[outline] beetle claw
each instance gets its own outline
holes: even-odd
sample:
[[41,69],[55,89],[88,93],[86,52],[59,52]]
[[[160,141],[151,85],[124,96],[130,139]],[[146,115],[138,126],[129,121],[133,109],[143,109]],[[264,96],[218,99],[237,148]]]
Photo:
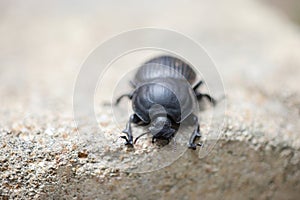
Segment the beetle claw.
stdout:
[[196,150],[196,144],[193,143],[189,143],[188,146],[189,149]]
[[152,137],[152,144],[154,144],[156,139],[155,137]]
[[126,140],[125,144],[126,146],[130,146],[133,147],[133,142],[128,140],[129,139],[125,136],[121,136],[119,137]]
[[125,142],[124,144],[129,147],[133,147],[133,143],[128,141],[129,142]]
[[201,143],[197,143],[197,146],[203,147],[203,144]]
[[126,142],[128,142],[128,138],[125,136],[121,136],[119,137],[126,140]]

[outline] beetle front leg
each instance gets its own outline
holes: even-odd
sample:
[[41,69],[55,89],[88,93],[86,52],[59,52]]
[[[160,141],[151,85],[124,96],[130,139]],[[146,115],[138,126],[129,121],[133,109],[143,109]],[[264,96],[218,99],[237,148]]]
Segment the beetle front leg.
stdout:
[[212,97],[208,94],[196,93],[196,96],[197,100],[202,100],[203,98],[207,98],[212,105],[216,105],[217,101]]
[[128,97],[131,101],[132,97],[132,93],[128,94],[124,94],[117,98],[115,102],[115,105],[118,105],[120,103],[121,99],[125,98],[123,97]]
[[194,116],[193,115],[193,119],[195,126],[195,128],[192,134],[189,139],[188,148],[195,150],[197,146],[197,145],[200,146],[202,145],[200,144],[195,144],[195,141],[196,139],[201,137],[200,129],[198,121],[198,117]]
[[196,97],[198,101],[204,99],[202,98],[207,98],[211,104],[212,103],[214,105],[216,105],[216,100],[208,94],[203,94],[197,91],[196,90],[204,83],[201,79],[200,81],[196,83],[193,87],[193,89],[195,93]]
[[201,80],[197,82],[196,85],[193,86],[193,90],[196,91],[198,88],[199,87],[203,84],[203,81]]
[[133,146],[133,137],[132,132],[131,123],[137,123],[141,121],[141,120],[136,114],[132,114],[129,119],[129,120],[126,125],[126,127],[122,132],[126,134],[128,136],[122,136],[120,137],[126,140],[125,145]]

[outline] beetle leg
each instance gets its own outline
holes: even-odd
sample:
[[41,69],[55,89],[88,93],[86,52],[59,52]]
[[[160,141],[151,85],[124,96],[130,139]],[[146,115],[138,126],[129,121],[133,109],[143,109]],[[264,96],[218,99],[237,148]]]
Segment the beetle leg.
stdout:
[[195,140],[200,137],[201,137],[200,129],[198,121],[198,117],[194,116],[193,115],[193,119],[195,126],[195,128],[191,136],[190,137],[188,145],[188,148],[195,150],[197,145],[198,145],[202,146],[199,144],[195,144]]
[[196,91],[198,87],[202,85],[203,83],[203,81],[201,80],[197,83],[195,83],[197,84],[193,86],[193,90]]
[[131,81],[130,80],[130,84],[132,88],[136,88],[137,86],[137,84],[135,82]]
[[141,120],[136,114],[132,114],[129,119],[129,120],[126,125],[126,127],[122,132],[126,134],[127,136],[128,137],[124,136],[122,136],[120,137],[126,140],[125,146],[126,145],[133,146],[133,139],[132,132],[131,123],[137,123],[141,121]]
[[120,103],[121,99],[125,98],[123,97],[128,97],[131,101],[132,97],[132,93],[128,94],[124,94],[117,98],[116,102],[115,100],[115,105],[118,105]]
[[212,97],[208,94],[196,93],[196,97],[198,101],[199,99],[199,101],[203,99],[203,98],[207,98],[212,105],[216,105],[217,101]]
[[199,92],[196,91],[200,85],[201,86],[203,83],[203,82],[201,79],[198,83],[195,83],[197,84],[193,86],[193,89],[196,95],[197,99],[198,100],[202,100],[204,96],[206,98],[214,105],[216,104],[216,100],[208,94],[203,94]]
[[154,143],[156,139],[155,137],[152,137],[152,143]]

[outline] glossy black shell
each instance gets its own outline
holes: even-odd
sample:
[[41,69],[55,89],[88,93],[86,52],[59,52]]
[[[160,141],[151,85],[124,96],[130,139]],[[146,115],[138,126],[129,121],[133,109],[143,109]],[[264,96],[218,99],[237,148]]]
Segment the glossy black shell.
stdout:
[[[134,83],[136,87],[132,97],[133,109],[138,116],[145,122],[149,123],[151,121],[150,116],[150,109],[155,105],[160,105],[164,108],[164,112],[174,121],[178,123],[182,121],[190,115],[193,111],[195,103],[196,103],[193,90],[191,85],[195,82],[196,75],[191,67],[182,61],[176,58],[168,56],[160,56],[162,57],[155,58],[147,62],[140,67],[137,72],[134,79]],[[160,110],[155,114],[160,114],[161,110]]]
[[196,73],[194,71],[188,64],[177,58],[169,56],[161,56],[150,60],[142,65],[138,70],[134,78],[134,82],[135,84],[144,83],[151,80],[158,78],[165,78],[186,79],[192,85],[195,81],[196,77]]

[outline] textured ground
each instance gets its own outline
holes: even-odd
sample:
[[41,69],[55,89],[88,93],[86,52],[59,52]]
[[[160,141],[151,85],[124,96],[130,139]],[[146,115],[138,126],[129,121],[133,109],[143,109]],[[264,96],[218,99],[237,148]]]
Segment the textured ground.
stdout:
[[[32,2],[2,3],[0,15],[0,71],[0,104],[0,198],[5,199],[114,199],[156,199],[160,198],[169,199],[297,199],[300,193],[300,90],[299,86],[300,66],[300,30],[279,13],[257,2],[248,0],[231,0],[226,2],[208,1],[192,1],[188,3],[169,1],[162,3],[149,1],[112,5],[91,3],[87,4],[45,3]],[[77,128],[73,120],[72,103],[73,87],[82,62],[93,48],[106,39],[122,31],[145,26],[152,26],[176,30],[193,38],[204,46],[215,62],[223,79],[227,97],[222,103],[227,105],[225,117],[216,119],[223,133],[218,141],[210,138],[206,117],[219,108],[207,108],[202,114],[203,141],[206,147],[214,147],[206,157],[208,149],[200,148],[196,151],[185,150],[181,144],[184,140],[179,138],[175,157],[180,158],[170,165],[157,171],[145,173],[130,173],[136,169],[151,170],[163,163],[162,167],[171,163],[173,145],[166,151],[158,149],[145,139],[140,142],[134,150],[126,149],[117,138],[124,123],[116,124],[109,107],[102,106],[101,99],[109,100],[109,93],[119,74],[109,77],[110,83],[105,82],[103,92],[98,92],[97,117],[103,129],[101,133],[86,129],[86,134],[78,135]],[[117,67],[125,63],[131,66],[141,63],[148,56],[147,52],[130,55],[114,65]],[[104,134],[110,142],[105,144],[98,138]]]

